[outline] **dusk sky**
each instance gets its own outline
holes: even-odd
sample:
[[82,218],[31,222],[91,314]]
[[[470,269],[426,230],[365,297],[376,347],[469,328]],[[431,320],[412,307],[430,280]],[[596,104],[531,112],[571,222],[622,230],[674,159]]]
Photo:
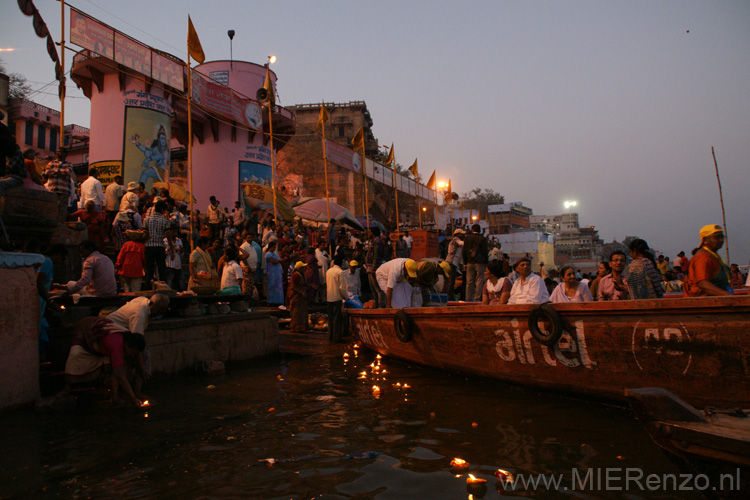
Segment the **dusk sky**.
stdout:
[[[279,105],[365,100],[374,121],[373,132],[382,144],[395,144],[396,161],[408,167],[417,157],[423,177],[437,170],[439,180],[452,178],[454,190],[462,194],[476,187],[492,189],[543,214],[561,214],[564,200],[577,199],[581,225],[595,225],[605,242],[635,234],[669,256],[697,247],[700,226],[723,222],[711,146],[715,148],[723,187],[731,261],[744,265],[750,256],[750,1],[722,1],[356,1],[213,1],[75,0],[71,5],[140,41],[185,59],[188,12],[191,16],[208,60],[229,59],[228,29],[234,29],[233,58],[264,64],[268,55],[275,54]],[[1,0],[0,49],[15,48],[0,55],[9,71],[24,74],[36,90],[54,80],[54,67],[46,53],[45,41],[34,35],[31,18],[22,15],[14,0]],[[65,122],[89,126],[89,103],[70,80]],[[60,36],[60,3],[53,0],[34,0],[56,41]],[[30,98],[59,110],[53,84]],[[68,51],[66,72],[74,53]]]

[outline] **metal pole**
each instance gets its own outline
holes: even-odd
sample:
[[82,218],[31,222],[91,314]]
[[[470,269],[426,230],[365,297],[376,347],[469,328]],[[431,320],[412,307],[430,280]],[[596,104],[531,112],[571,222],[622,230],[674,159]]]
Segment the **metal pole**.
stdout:
[[[326,149],[325,126],[325,120],[322,124],[322,139],[323,153],[324,163],[325,185],[326,200],[327,212],[327,219],[329,226],[330,226],[330,209],[329,186],[328,182],[327,159]],[[329,241],[329,254],[333,256],[333,241]],[[325,107],[325,103],[323,100],[321,107]],[[330,234],[330,227],[328,229],[328,234]]]
[[62,75],[60,83],[62,86],[62,92],[60,92],[61,107],[60,122],[60,147],[64,146],[65,105],[65,99],[66,91],[65,84],[66,80],[65,75],[65,21],[64,23],[65,15],[65,0],[60,0],[61,6],[61,57]]
[[[273,100],[269,95],[268,102],[269,130],[270,145],[272,161],[272,188],[273,194],[274,216],[274,222],[277,230],[278,230],[277,209],[277,197],[275,179],[275,156],[273,144],[272,112],[272,104]],[[266,62],[266,81],[268,82],[269,92],[273,92],[273,87],[270,78],[270,71],[269,64]]]

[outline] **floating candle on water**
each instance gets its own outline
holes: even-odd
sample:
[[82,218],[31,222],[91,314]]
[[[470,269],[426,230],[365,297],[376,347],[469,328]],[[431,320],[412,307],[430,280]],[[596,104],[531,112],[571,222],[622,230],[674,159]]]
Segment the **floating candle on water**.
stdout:
[[451,461],[450,465],[453,467],[461,469],[469,467],[469,463],[466,461],[460,458],[455,458]]
[[488,481],[487,480],[480,478],[475,477],[473,474],[469,474],[467,478],[467,484],[474,484],[485,483]]
[[498,469],[495,473],[495,475],[499,481],[506,482],[513,482],[514,478],[512,473],[508,471],[502,469]]

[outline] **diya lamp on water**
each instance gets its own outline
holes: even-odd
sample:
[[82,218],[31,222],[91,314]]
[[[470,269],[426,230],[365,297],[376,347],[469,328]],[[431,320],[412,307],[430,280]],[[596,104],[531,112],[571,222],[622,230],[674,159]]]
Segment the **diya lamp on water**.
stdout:
[[487,480],[480,478],[475,477],[473,474],[469,474],[466,482],[467,488],[467,492],[471,494],[480,498],[486,494],[487,490]]

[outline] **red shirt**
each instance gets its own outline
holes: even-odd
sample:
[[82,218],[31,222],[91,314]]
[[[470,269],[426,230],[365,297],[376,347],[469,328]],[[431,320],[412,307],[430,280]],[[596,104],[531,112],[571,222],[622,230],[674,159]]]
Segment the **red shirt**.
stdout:
[[117,261],[115,266],[119,275],[129,278],[139,278],[143,276],[143,272],[145,260],[145,244],[133,241],[129,241],[123,245],[118,256]]
[[110,358],[111,362],[111,367],[114,368],[124,366],[124,344],[123,335],[120,333],[111,333],[99,339],[99,350],[102,355]]

